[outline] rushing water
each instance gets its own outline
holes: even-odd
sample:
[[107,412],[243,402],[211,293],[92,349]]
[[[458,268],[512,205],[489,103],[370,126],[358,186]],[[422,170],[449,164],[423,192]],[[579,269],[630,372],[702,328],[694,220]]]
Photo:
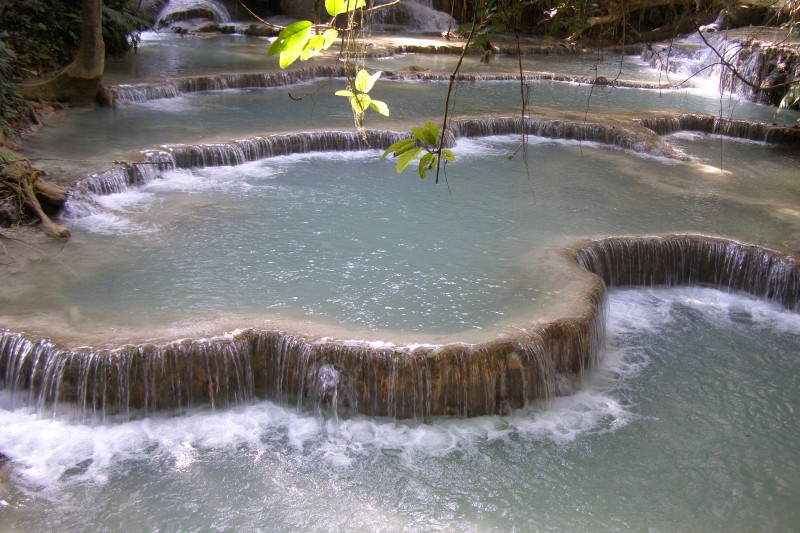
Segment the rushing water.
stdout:
[[[747,297],[698,288],[614,290],[609,298],[608,343],[599,367],[586,375],[577,393],[500,416],[403,422],[354,416],[342,418],[270,402],[248,403],[226,411],[199,410],[96,425],[18,407],[26,402],[0,394],[0,451],[12,459],[14,489],[0,500],[0,527],[3,531],[166,530],[603,531],[790,531],[800,522],[796,423],[800,322],[798,315]],[[292,155],[230,167],[172,170],[140,188],[72,203],[72,242],[37,263],[9,269],[2,291],[3,323],[81,343],[214,332],[224,325],[243,326],[269,317],[283,324],[306,320],[377,339],[419,340],[426,336],[514,328],[532,316],[556,316],[575,291],[551,264],[554,250],[585,236],[693,231],[756,241],[785,250],[800,250],[796,149],[681,132],[667,140],[691,156],[689,161],[669,160],[588,144],[531,138],[528,169],[504,157],[516,148],[517,138],[460,139],[444,186],[396,175],[378,151]],[[283,88],[206,93],[71,114],[30,142],[29,153],[101,163],[162,143],[210,141],[294,129],[301,120],[316,128],[349,128],[349,116],[325,80],[287,89],[307,95],[304,102],[288,101]],[[593,114],[636,116],[654,108],[771,119],[771,109],[693,92],[612,89],[549,82],[533,84],[534,104],[547,113],[589,108]],[[397,120],[408,124],[439,113],[445,85],[398,82],[380,84]],[[456,98],[462,114],[514,113],[518,86],[510,81],[461,85]],[[394,70],[417,56],[380,60]]]
[[14,458],[22,494],[0,512],[3,531],[134,529],[138,530],[391,531],[791,531],[800,519],[798,508],[800,464],[796,455],[800,335],[799,317],[759,301],[706,289],[621,290],[611,294],[609,313],[609,346],[603,362],[577,394],[502,417],[485,417],[467,420],[437,419],[425,424],[359,417],[336,421],[267,402],[220,412],[198,411],[181,417],[157,416],[142,420],[91,427],[66,420],[44,419],[24,410],[0,410],[0,449]]

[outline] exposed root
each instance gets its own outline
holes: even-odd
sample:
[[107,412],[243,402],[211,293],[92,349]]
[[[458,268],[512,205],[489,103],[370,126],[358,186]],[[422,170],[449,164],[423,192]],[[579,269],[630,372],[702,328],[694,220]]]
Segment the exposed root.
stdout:
[[46,211],[55,212],[65,203],[67,196],[67,189],[46,181],[42,177],[42,172],[31,167],[30,162],[24,159],[17,159],[8,162],[0,175],[0,201],[6,204],[17,220],[9,221],[15,223],[23,222],[31,214],[40,221],[43,231],[49,236],[60,239],[67,239],[70,235],[69,229],[54,222]]

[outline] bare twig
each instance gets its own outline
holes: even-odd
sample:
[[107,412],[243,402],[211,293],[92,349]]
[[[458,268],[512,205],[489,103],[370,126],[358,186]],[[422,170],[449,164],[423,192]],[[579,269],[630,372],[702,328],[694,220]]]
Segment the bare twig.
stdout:
[[454,71],[450,74],[448,89],[445,105],[444,116],[438,146],[436,152],[438,153],[436,171],[435,183],[438,184],[441,167],[442,155],[444,146],[451,95],[456,77],[461,67],[468,48],[477,26],[476,18],[474,18],[470,32],[463,47],[462,51]]
[[758,92],[770,92],[774,91],[795,85],[800,84],[800,79],[795,79],[773,85],[768,85],[758,84],[751,81],[744,77],[736,67],[728,60],[724,56],[720,51],[709,42],[695,22],[696,31],[706,46],[718,57],[720,64],[732,73],[736,78],[749,87]]

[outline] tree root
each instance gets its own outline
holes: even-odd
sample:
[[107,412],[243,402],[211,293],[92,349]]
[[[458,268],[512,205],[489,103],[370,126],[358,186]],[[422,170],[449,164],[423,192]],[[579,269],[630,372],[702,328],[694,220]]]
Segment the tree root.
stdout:
[[40,223],[43,231],[49,236],[60,239],[69,238],[70,232],[67,228],[54,222],[46,212],[43,204],[52,212],[57,211],[66,202],[67,194],[67,189],[42,179],[42,172],[31,167],[29,161],[22,159],[10,160],[0,175],[0,189],[6,199],[15,201],[21,223],[27,211],[31,210]]

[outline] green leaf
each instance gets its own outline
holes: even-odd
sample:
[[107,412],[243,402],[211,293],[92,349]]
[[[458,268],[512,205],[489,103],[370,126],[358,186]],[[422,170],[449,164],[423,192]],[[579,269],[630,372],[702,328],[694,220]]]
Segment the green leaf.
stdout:
[[332,17],[366,6],[365,0],[326,0],[325,5],[327,11]]
[[322,35],[323,35],[324,42],[323,49],[327,49],[335,42],[338,37],[338,30],[331,28],[325,31]]
[[319,54],[324,44],[324,39],[323,35],[315,35],[308,40],[304,47],[300,56],[300,60],[307,60],[314,56]]
[[406,151],[407,151],[416,146],[416,139],[412,138],[405,138],[394,143],[386,149],[382,156],[383,159],[391,152],[395,157]]
[[292,64],[301,54],[310,38],[309,36],[312,26],[311,21],[299,21],[289,25],[280,32],[277,38],[272,44],[268,50],[268,55],[280,54],[279,59],[280,68],[285,68]]
[[446,161],[450,162],[455,161],[455,157],[453,153],[450,149],[443,149],[443,154],[445,157]]
[[320,54],[322,50],[328,49],[336,40],[338,36],[338,30],[330,28],[323,33],[309,38],[305,45],[300,56],[301,60],[306,60],[312,57]]
[[353,97],[354,95],[351,91],[344,89],[346,90],[339,90],[334,93],[334,94],[338,96]]
[[430,121],[426,121],[425,127],[433,138],[433,142],[429,144],[434,145],[438,144],[439,140],[439,131],[437,125]]
[[411,130],[412,134],[421,141],[431,146],[435,146],[436,142],[435,136],[425,127],[412,127]]
[[437,157],[434,153],[429,152],[422,156],[422,158],[420,159],[418,171],[421,179],[425,178],[428,170],[432,169],[435,165]]
[[359,116],[363,115],[366,110],[370,105],[371,101],[371,97],[365,93],[358,93],[350,98],[350,102],[354,112]]
[[370,107],[380,114],[385,116],[389,116],[389,107],[384,101],[372,99],[370,103]]
[[403,153],[397,158],[396,170],[397,174],[401,174],[404,169],[417,157],[422,150],[422,147],[414,147],[414,148]]
[[356,90],[360,92],[367,93],[371,90],[377,80],[381,75],[383,71],[378,71],[371,76],[365,69],[361,69],[357,74],[355,80],[355,86]]

